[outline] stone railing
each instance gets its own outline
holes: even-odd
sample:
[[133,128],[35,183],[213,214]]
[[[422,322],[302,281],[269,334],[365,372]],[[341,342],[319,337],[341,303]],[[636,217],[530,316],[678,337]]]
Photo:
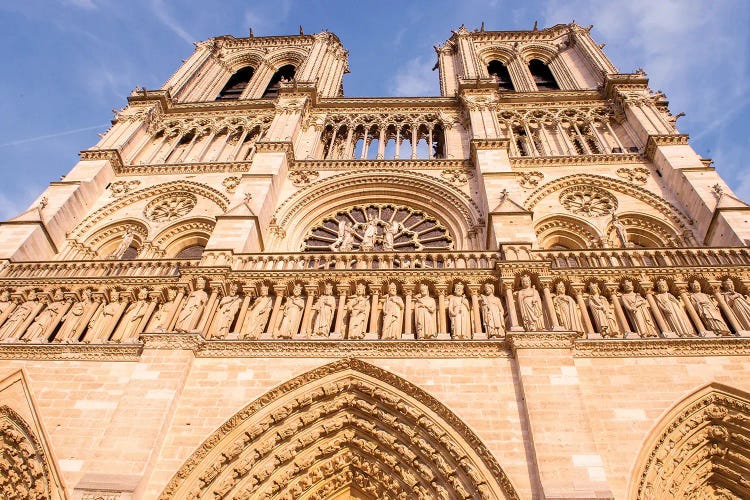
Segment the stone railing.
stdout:
[[200,264],[211,266],[230,265],[232,270],[244,271],[346,270],[425,269],[493,269],[501,256],[495,252],[470,251],[462,252],[438,252],[420,251],[416,252],[367,253],[360,252],[352,253],[329,253],[237,254],[233,255],[228,252],[207,252],[204,256]]
[[532,252],[533,260],[547,261],[552,263],[553,268],[621,268],[644,267],[706,267],[729,266],[750,266],[750,249],[746,248],[733,247],[729,248],[670,248],[648,249],[602,249],[580,250],[541,250]]
[[125,261],[103,260],[69,261],[64,262],[56,261],[10,263],[0,268],[0,279],[6,278],[19,279],[40,279],[94,278],[141,277],[169,277],[178,276],[181,268],[193,267],[198,265],[199,260],[163,260],[139,260]]

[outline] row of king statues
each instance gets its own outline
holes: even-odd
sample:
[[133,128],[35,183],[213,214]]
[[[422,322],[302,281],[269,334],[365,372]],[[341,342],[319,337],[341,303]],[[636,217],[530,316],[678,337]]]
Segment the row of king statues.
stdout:
[[570,288],[563,280],[547,286],[534,286],[530,274],[519,277],[517,289],[504,285],[502,297],[496,294],[498,286],[494,281],[468,285],[460,281],[438,287],[425,281],[406,288],[393,281],[381,286],[358,282],[348,286],[327,281],[317,284],[294,283],[287,285],[262,284],[241,291],[240,283],[214,283],[207,290],[207,280],[199,275],[192,286],[169,287],[164,290],[134,289],[36,290],[0,291],[0,342],[135,342],[143,332],[197,332],[210,339],[250,340],[271,339],[364,339],[368,340],[427,339],[499,339],[508,331],[568,331],[590,338],[641,338],[743,335],[750,332],[750,299],[735,290],[734,280],[727,278],[711,293],[704,293],[704,286],[696,278],[675,296],[666,279],[658,279],[651,290],[637,291],[633,280],[625,278],[615,286],[591,282],[575,288],[573,297],[567,293]]

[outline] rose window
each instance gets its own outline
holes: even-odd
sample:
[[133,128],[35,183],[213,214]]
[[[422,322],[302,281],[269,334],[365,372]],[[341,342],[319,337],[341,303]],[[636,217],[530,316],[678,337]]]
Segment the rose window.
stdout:
[[155,222],[164,222],[179,218],[190,212],[195,206],[197,202],[197,198],[193,195],[189,193],[170,193],[155,198],[145,208],[144,213],[147,218]]
[[617,201],[615,197],[605,190],[590,186],[576,186],[562,191],[559,198],[561,205],[568,210],[576,214],[588,217],[598,217],[614,213],[617,206]]
[[403,251],[436,250],[448,250],[453,248],[453,242],[446,228],[434,218],[422,211],[403,206],[388,204],[372,204],[357,206],[331,214],[309,232],[302,246],[302,251],[315,252]]

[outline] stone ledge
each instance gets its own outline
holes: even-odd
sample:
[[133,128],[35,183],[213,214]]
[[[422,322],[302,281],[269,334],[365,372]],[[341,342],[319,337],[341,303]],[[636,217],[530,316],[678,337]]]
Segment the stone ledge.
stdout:
[[126,344],[27,344],[0,344],[0,359],[58,360],[101,361],[138,361],[143,350],[143,343]]
[[576,340],[573,349],[573,355],[580,358],[595,357],[693,357],[702,356],[750,356],[750,337],[716,337],[718,338],[638,339]]

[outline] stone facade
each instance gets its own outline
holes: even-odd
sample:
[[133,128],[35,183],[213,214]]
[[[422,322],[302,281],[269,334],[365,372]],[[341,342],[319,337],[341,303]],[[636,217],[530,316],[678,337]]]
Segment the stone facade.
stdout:
[[3,444],[0,487],[7,498],[95,499],[176,498],[372,499],[385,498],[587,499],[748,498],[750,459],[750,210],[676,129],[664,95],[650,91],[645,73],[620,74],[584,28],[573,23],[524,33],[458,29],[437,49],[441,98],[344,98],[347,52],[332,33],[281,37],[220,37],[196,44],[196,50],[159,90],[135,89],[107,132],[60,182],[53,182],[26,212],[0,225],[0,427]]

